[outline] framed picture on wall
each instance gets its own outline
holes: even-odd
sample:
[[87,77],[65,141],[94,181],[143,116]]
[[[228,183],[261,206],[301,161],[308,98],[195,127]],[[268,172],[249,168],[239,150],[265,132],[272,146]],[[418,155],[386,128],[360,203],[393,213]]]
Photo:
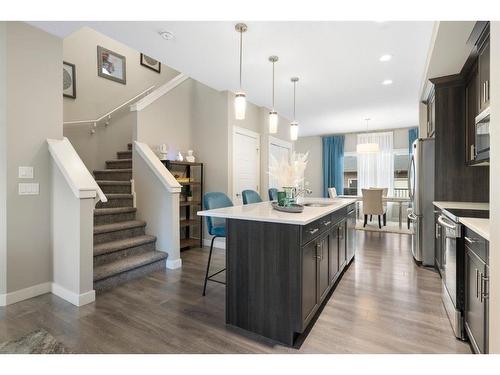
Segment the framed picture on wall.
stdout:
[[150,69],[158,73],[161,73],[161,63],[155,59],[152,58],[142,53],[140,55],[140,64],[145,67]]
[[109,50],[101,46],[97,46],[98,76],[112,80],[119,83],[126,84],[126,60],[125,56],[119,54]]
[[67,62],[63,62],[63,96],[75,99],[76,97],[76,70],[75,65]]

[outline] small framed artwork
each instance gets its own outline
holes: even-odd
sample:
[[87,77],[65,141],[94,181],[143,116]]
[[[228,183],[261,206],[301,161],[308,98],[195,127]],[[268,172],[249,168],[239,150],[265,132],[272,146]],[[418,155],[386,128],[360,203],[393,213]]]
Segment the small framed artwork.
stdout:
[[158,73],[161,73],[161,63],[155,59],[141,53],[140,56],[140,64],[145,67],[150,69]]
[[76,70],[75,65],[67,62],[63,62],[63,96],[66,97],[76,99]]
[[101,46],[97,46],[98,76],[112,80],[119,83],[126,84],[126,60],[125,56],[119,54],[109,50]]

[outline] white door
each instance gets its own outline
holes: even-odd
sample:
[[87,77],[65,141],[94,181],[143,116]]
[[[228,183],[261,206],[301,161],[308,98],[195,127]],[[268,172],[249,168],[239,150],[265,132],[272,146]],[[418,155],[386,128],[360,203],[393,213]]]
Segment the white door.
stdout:
[[233,133],[233,203],[236,205],[243,205],[241,193],[243,190],[250,189],[259,192],[260,178],[260,134],[241,128],[235,127]]
[[[269,137],[269,153],[270,157],[269,158],[268,167],[272,166],[271,165],[272,161],[271,155],[276,161],[280,162],[284,158],[289,162],[291,158],[292,150],[292,144],[289,142],[283,141],[273,137]],[[281,189],[282,188],[279,184],[276,178],[270,175],[269,178],[269,188],[277,188]]]

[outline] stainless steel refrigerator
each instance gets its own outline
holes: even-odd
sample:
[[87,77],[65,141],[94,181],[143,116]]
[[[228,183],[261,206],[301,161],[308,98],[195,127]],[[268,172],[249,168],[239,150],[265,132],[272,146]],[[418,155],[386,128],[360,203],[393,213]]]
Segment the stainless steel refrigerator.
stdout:
[[434,208],[433,204],[434,196],[435,147],[435,140],[432,138],[419,138],[413,143],[408,172],[408,182],[409,196],[411,200],[411,209],[408,215],[409,220],[411,221],[414,233],[412,236],[412,251],[414,259],[423,265],[430,266],[434,266]]

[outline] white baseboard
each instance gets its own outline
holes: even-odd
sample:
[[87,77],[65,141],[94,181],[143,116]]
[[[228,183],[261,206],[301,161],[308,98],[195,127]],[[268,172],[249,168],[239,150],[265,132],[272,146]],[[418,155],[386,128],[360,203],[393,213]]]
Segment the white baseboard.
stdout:
[[182,260],[181,258],[175,259],[172,260],[167,258],[166,263],[167,270],[168,269],[177,269],[182,267]]
[[[222,249],[226,249],[226,243],[225,238],[223,238],[219,237],[215,239],[214,244],[214,248]],[[204,239],[203,242],[204,246],[208,246],[208,248],[211,244],[211,239]]]
[[0,306],[4,306],[12,304],[31,298],[44,294],[51,292],[51,282],[47,282],[39,284],[26,288],[22,289],[12,292],[0,295]]
[[92,290],[85,293],[79,294],[72,292],[61,286],[55,283],[52,283],[51,290],[53,294],[71,303],[76,306],[82,306],[91,303],[95,301],[95,290]]

